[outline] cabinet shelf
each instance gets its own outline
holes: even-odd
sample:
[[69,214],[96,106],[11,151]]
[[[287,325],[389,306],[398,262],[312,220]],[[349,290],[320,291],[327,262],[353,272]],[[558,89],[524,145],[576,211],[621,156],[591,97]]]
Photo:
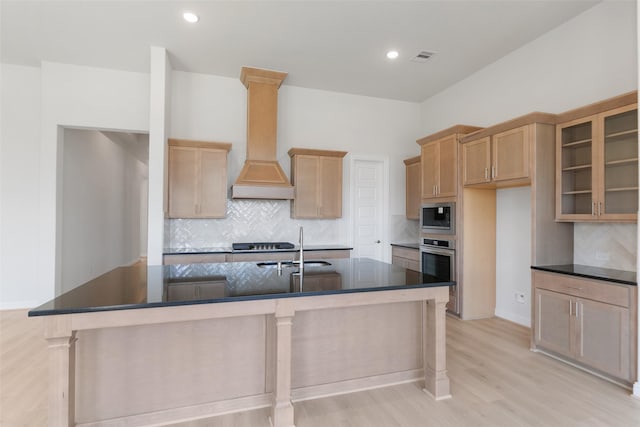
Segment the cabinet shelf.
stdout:
[[576,191],[572,191],[562,192],[563,195],[572,195],[587,194],[591,194],[592,192],[592,190],[578,190]]
[[630,158],[618,160],[610,161],[605,163],[605,166],[617,166],[629,164],[633,164],[638,162],[638,158],[636,157],[634,158]]
[[592,140],[590,137],[589,139],[585,139],[576,141],[572,141],[567,143],[562,144],[562,148],[576,147],[576,146],[588,144],[592,142]]
[[612,133],[608,135],[605,135],[605,138],[608,140],[626,136],[637,134],[638,130],[639,129],[633,129],[629,130]]
[[562,171],[575,171],[580,170],[591,169],[592,167],[591,163],[586,165],[580,165],[563,168]]
[[557,149],[556,168],[558,179],[556,183],[556,219],[560,221],[637,222],[638,200],[638,131],[636,93],[622,99],[630,104],[619,103],[614,109],[606,100],[591,110],[596,114],[590,114],[581,118],[572,116],[564,123],[561,115],[556,126],[556,145]]
[[609,188],[604,191],[608,192],[615,192],[634,191],[638,191],[638,187],[636,186],[634,187],[623,187]]

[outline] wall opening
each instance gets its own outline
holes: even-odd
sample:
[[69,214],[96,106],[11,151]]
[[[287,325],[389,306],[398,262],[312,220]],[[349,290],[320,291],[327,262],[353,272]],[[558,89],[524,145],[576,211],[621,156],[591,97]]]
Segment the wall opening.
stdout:
[[107,130],[64,128],[62,134],[58,179],[58,220],[57,255],[59,272],[56,287],[57,296],[119,266],[128,265],[145,260],[147,248],[147,225],[149,142],[148,135]]

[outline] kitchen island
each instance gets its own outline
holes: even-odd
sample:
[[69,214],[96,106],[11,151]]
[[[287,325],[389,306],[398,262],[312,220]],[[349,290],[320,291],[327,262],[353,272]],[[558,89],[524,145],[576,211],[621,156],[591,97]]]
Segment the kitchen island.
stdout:
[[29,316],[44,316],[45,334],[49,347],[50,373],[50,426],[122,426],[156,425],[269,406],[274,427],[295,425],[292,402],[411,381],[424,381],[426,391],[438,400],[450,397],[445,354],[445,307],[451,282],[440,283],[427,275],[377,261],[356,258],[331,260],[326,265],[310,264],[301,271],[297,267],[270,263],[226,263],[117,268],[29,312]]

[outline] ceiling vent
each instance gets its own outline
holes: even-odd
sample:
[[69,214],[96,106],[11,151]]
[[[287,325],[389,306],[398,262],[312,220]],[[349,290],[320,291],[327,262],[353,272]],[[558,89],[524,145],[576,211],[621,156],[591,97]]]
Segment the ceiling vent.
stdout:
[[424,51],[420,51],[416,56],[411,59],[411,61],[420,63],[424,63],[425,62],[434,55],[435,55],[435,52]]

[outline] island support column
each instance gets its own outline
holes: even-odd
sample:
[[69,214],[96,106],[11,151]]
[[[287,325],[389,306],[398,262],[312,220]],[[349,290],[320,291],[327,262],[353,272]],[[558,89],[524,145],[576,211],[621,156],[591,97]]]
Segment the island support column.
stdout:
[[45,335],[48,345],[49,370],[48,423],[49,427],[68,427],[75,426],[75,349],[76,335],[75,331],[71,331],[69,316],[59,315],[45,319]]
[[271,419],[273,427],[294,427],[294,410],[291,401],[291,381],[292,359],[292,325],[293,317],[295,312],[293,302],[289,299],[282,299],[277,302],[275,316],[276,329],[275,333],[276,337],[276,348],[274,402],[271,415]]
[[[441,400],[451,398],[450,389],[450,382],[446,368],[446,305],[447,301],[443,297],[439,297],[433,300],[424,301],[423,311],[424,345],[423,353],[425,382],[425,391],[429,394],[433,396],[435,400]],[[446,298],[448,298],[448,288],[443,288],[446,293]]]

